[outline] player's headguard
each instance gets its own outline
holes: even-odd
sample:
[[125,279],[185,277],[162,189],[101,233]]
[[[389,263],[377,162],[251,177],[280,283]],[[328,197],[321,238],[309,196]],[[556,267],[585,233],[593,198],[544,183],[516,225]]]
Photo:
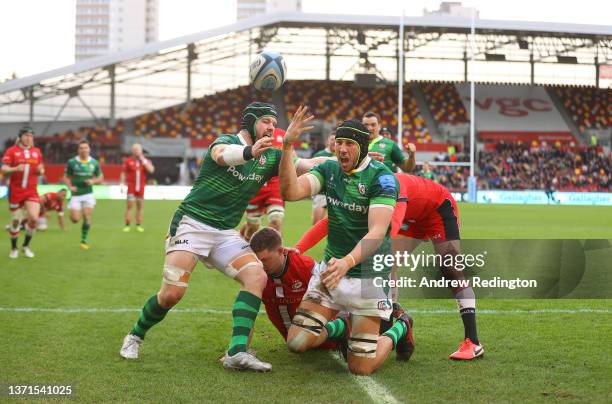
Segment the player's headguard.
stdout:
[[362,123],[361,121],[354,119],[343,121],[336,129],[336,140],[341,139],[347,139],[357,143],[360,149],[360,154],[355,167],[358,167],[368,154],[368,151],[370,139],[370,135],[368,130]]
[[242,118],[242,123],[241,128],[248,132],[253,142],[257,141],[256,140],[256,125],[259,120],[265,116],[272,116],[278,120],[278,114],[274,105],[267,103],[257,102],[253,102],[246,107],[243,111]]

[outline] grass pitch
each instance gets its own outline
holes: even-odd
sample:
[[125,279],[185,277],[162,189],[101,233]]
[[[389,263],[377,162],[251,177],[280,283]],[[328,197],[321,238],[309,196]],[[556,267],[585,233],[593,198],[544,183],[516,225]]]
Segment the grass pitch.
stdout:
[[[8,239],[0,255],[0,336],[4,345],[0,352],[0,384],[72,384],[78,401],[167,402],[218,401],[316,402],[431,401],[440,402],[532,402],[568,400],[583,402],[610,402],[612,373],[610,339],[612,332],[612,301],[606,300],[478,300],[479,335],[487,353],[484,358],[472,363],[456,363],[446,359],[462,338],[463,328],[453,300],[406,300],[401,303],[414,312],[417,349],[409,363],[396,363],[393,355],[373,377],[355,377],[329,352],[311,352],[300,356],[288,353],[281,338],[263,314],[257,319],[253,345],[261,358],[274,364],[272,374],[260,374],[225,371],[219,362],[229,340],[231,325],[230,309],[239,287],[216,271],[199,266],[192,276],[186,297],[163,321],[149,332],[140,360],[127,362],[117,355],[123,337],[129,330],[145,300],[159,289],[164,251],[164,236],[176,202],[146,202],[145,233],[122,233],[123,201],[98,201],[90,236],[91,250],[79,250],[79,227],[71,224],[66,232],[59,231],[53,217],[49,231],[35,235],[32,245],[36,259],[8,260]],[[612,209],[603,207],[461,205],[460,209],[463,238],[612,238]],[[286,244],[292,245],[310,224],[310,203],[302,202],[288,205],[285,234]],[[9,222],[6,201],[1,202],[0,224]],[[321,258],[323,243],[311,251],[312,256]]]

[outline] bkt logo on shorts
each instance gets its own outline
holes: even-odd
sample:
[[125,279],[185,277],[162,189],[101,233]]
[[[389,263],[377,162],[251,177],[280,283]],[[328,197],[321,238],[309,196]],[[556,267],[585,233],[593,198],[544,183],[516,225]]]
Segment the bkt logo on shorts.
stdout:
[[382,300],[377,303],[378,310],[390,310],[392,309],[392,305],[390,301],[388,300]]

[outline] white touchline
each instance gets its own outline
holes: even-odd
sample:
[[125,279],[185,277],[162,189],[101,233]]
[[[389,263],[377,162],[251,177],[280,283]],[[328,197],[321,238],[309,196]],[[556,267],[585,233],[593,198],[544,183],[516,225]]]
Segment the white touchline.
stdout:
[[[376,403],[385,403],[394,404],[399,402],[384,386],[378,383],[370,376],[357,376],[349,373],[352,380],[366,393],[367,393],[371,400]],[[330,352],[330,356],[348,370],[347,365],[336,352]]]
[[[136,313],[140,312],[141,308],[56,308],[25,307],[0,307],[0,312],[25,313],[35,313],[39,312],[52,313]],[[511,309],[507,310],[487,309],[478,309],[476,314],[546,314],[550,313],[571,314],[581,314],[585,313],[604,314],[612,314],[612,309],[591,309],[587,308],[577,309],[552,309]],[[170,311],[173,313],[195,313],[218,314],[231,314],[231,310],[211,308],[175,308]],[[441,309],[437,310],[417,309],[415,310],[407,310],[409,314],[456,314],[458,310]],[[260,314],[265,314],[265,312],[260,312]]]

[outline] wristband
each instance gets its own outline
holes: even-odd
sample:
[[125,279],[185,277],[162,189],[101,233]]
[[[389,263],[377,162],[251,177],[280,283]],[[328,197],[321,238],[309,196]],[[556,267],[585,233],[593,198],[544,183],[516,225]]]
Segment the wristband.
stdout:
[[348,264],[349,265],[349,269],[355,266],[356,266],[356,262],[353,256],[349,253],[348,255],[343,258],[345,259],[350,258],[352,262],[352,265]]
[[250,160],[253,158],[252,149],[253,146],[245,146],[243,150],[243,159],[246,161]]

